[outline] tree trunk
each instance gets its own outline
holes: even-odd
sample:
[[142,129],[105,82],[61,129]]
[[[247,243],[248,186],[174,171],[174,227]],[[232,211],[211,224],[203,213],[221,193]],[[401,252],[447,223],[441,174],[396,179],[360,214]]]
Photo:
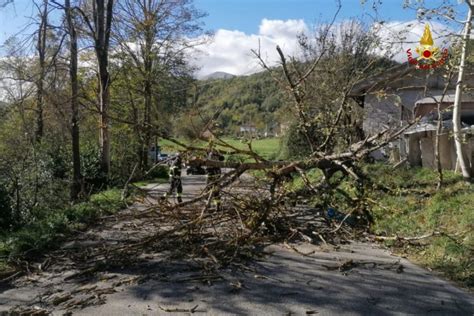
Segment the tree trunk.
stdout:
[[437,116],[438,120],[437,125],[435,143],[435,160],[438,176],[437,191],[441,188],[443,184],[443,164],[441,160],[447,161],[449,158],[441,155],[441,137],[443,137],[443,142],[446,147],[446,135],[442,135],[443,127],[443,120],[441,106],[443,102],[453,76],[453,72],[451,70],[447,78],[447,82],[444,88],[441,98],[437,103]]
[[104,175],[108,178],[109,173],[110,169],[110,143],[108,123],[108,115],[109,93],[109,75],[107,67],[108,63],[106,56],[105,58],[103,55],[99,61],[99,106],[100,116],[99,121],[100,127],[99,142],[100,146],[101,162],[101,169]]
[[456,84],[456,88],[454,104],[453,115],[453,128],[457,159],[459,163],[463,177],[467,180],[470,180],[471,176],[471,170],[469,166],[463,153],[462,143],[461,124],[461,106],[462,84],[464,74],[467,46],[471,29],[472,16],[472,12],[473,8],[471,3],[467,2],[468,6],[468,15],[467,20],[465,24],[464,31],[462,37],[462,41],[461,58],[459,66],[458,79]]
[[44,104],[44,82],[46,70],[46,44],[48,16],[48,0],[43,0],[43,9],[40,13],[40,25],[38,31],[37,47],[39,66],[39,77],[36,81],[36,121],[35,138],[36,142],[41,142],[44,132],[43,112]]
[[72,201],[76,201],[79,197],[82,185],[80,149],[80,136],[78,122],[78,80],[77,75],[78,59],[77,40],[77,36],[72,14],[72,10],[70,4],[70,0],[65,0],[65,10],[67,25],[70,41],[69,45],[70,51],[70,63],[69,67],[70,77],[71,97],[70,101],[71,105],[71,128],[72,150],[73,174],[70,196]]
[[441,161],[440,150],[440,139],[443,128],[442,119],[441,106],[442,98],[441,101],[437,103],[437,111],[438,119],[436,132],[435,145],[435,157],[436,169],[438,174],[438,178],[437,189],[438,190],[442,187],[443,181],[443,174]]
[[108,70],[108,55],[114,0],[107,0],[107,5],[105,5],[105,0],[95,0],[94,11],[95,35],[94,33],[95,46],[95,50],[98,63],[99,89],[99,123],[100,127],[99,136],[99,140],[101,164],[101,170],[107,181],[109,176],[110,166],[110,144],[108,120],[109,92],[110,78]]
[[143,1],[142,6],[144,21],[146,26],[144,30],[145,43],[142,48],[142,52],[144,71],[144,133],[142,151],[142,171],[146,171],[148,164],[148,158],[149,148],[151,141],[151,134],[150,130],[151,126],[151,114],[153,95],[152,87],[154,78],[152,74],[154,64],[153,55],[153,46],[155,43],[155,27],[157,22],[157,18],[153,13],[153,9],[151,1]]
[[145,88],[144,92],[145,96],[144,113],[144,140],[142,158],[142,171],[146,171],[148,164],[148,153],[151,140],[150,127],[151,129],[151,111],[152,95],[152,91],[151,82],[147,79],[145,83]]

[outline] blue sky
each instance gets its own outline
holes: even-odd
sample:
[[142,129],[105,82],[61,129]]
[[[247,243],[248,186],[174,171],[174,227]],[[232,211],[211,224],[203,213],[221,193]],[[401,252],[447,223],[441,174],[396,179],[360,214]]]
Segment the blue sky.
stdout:
[[[197,75],[204,76],[215,71],[222,71],[240,75],[252,73],[261,69],[250,51],[260,46],[268,64],[275,64],[278,58],[275,52],[275,46],[280,45],[288,55],[296,55],[298,44],[295,37],[301,32],[310,32],[313,25],[330,22],[337,8],[335,0],[195,0],[196,7],[210,14],[204,20],[206,27],[216,32],[213,42],[202,48],[203,53],[196,58],[196,65],[201,67]],[[336,25],[353,18],[362,19],[369,28],[373,26],[374,22],[382,20],[386,22],[381,28],[379,34],[388,41],[397,42],[402,36],[410,43],[419,41],[425,25],[416,21],[417,16],[415,9],[403,9],[403,0],[382,0],[376,11],[372,7],[374,0],[367,0],[363,5],[360,0],[341,0],[342,6],[336,20]],[[389,50],[380,49],[383,53],[392,54],[397,61],[405,61],[407,45],[399,44],[396,48]],[[437,35],[442,35],[443,25],[432,21],[431,25],[436,39]],[[438,4],[444,0],[426,0],[432,6]],[[463,4],[456,9],[463,15]],[[457,0],[452,0],[453,4],[457,4]]]
[[[275,20],[302,19],[309,25],[319,22],[326,22],[331,19],[336,9],[336,1],[332,0],[195,0],[195,7],[209,14],[204,20],[208,29],[215,30],[221,29],[238,30],[248,34],[256,33],[263,18]],[[32,0],[14,0],[14,4],[0,10],[0,44],[8,37],[17,32],[29,21],[28,17],[32,15],[34,11]],[[367,0],[365,4],[361,6],[361,0],[342,0],[342,8],[338,16],[338,20],[356,17],[362,18],[370,24],[377,15],[372,8],[373,0]],[[416,16],[415,11],[401,8],[403,0],[384,0],[378,9],[379,18],[390,21],[394,20],[401,21],[414,20]],[[429,0],[430,3],[440,2],[440,0]]]
[[[335,0],[195,0],[196,7],[210,14],[204,20],[208,28],[215,30],[219,29],[238,30],[250,34],[256,33],[263,18],[280,20],[297,19],[302,19],[309,25],[321,22],[326,22],[332,19],[337,7]],[[361,0],[341,0],[342,7],[337,17],[337,21],[353,18],[361,18],[366,22],[370,24],[376,19],[378,20],[382,19],[388,21],[407,21],[416,19],[416,12],[412,9],[403,9],[403,4],[404,0],[383,0],[381,5],[377,5],[377,13],[372,8],[374,0],[366,0],[365,4],[361,4]],[[438,4],[443,0],[427,0],[430,6]],[[451,2],[457,4],[457,0]]]

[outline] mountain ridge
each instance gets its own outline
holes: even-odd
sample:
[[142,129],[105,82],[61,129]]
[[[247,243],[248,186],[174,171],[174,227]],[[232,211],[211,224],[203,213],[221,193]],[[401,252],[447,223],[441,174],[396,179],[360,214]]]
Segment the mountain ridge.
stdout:
[[235,75],[230,73],[219,71],[215,71],[217,72],[214,72],[202,77],[201,80],[208,80],[225,79],[231,79],[237,76]]

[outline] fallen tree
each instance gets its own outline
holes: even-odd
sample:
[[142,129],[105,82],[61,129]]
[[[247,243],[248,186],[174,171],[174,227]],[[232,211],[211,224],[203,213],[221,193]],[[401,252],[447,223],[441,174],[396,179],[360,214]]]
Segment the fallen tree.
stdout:
[[[94,263],[103,262],[101,267],[129,260],[150,249],[167,253],[174,258],[186,258],[200,263],[205,271],[232,264],[237,264],[259,253],[259,249],[268,242],[301,240],[328,245],[355,238],[356,232],[365,231],[371,222],[370,206],[364,195],[373,184],[360,168],[360,164],[373,152],[383,147],[401,135],[410,125],[382,130],[376,135],[364,137],[358,134],[360,106],[348,96],[354,85],[375,71],[380,58],[370,54],[372,35],[346,29],[348,41],[342,44],[338,43],[332,23],[322,29],[316,39],[320,46],[312,49],[305,63],[286,56],[280,47],[276,47],[281,67],[268,67],[259,51],[254,51],[256,57],[282,90],[287,92],[287,109],[297,132],[304,140],[303,145],[309,153],[299,157],[286,157],[282,160],[265,158],[254,150],[250,141],[246,149],[237,148],[218,136],[217,121],[222,109],[218,110],[201,124],[194,124],[203,129],[195,132],[208,142],[203,146],[192,146],[171,137],[169,131],[150,123],[145,127],[108,114],[108,119],[130,124],[138,129],[143,128],[154,136],[166,139],[181,147],[181,154],[190,165],[227,170],[205,186],[202,192],[181,203],[158,201],[151,195],[147,210],[137,213],[139,217],[147,216],[156,226],[144,236],[104,249],[91,250],[86,257]],[[226,160],[222,161],[206,158],[212,150],[227,156]],[[217,192],[223,203],[219,211],[212,207],[212,198]],[[126,184],[123,197],[132,181],[133,171]],[[302,185],[294,187],[294,178],[302,179]],[[315,171],[322,176],[310,177]]]
[[[193,134],[208,136],[200,138],[208,144],[204,146],[189,145],[171,137],[155,126],[154,133],[180,147],[180,151],[188,165],[226,170],[221,176],[207,184],[200,194],[186,201],[175,204],[165,200],[150,206],[148,213],[165,228],[141,240],[115,249],[120,252],[134,252],[145,247],[171,251],[174,255],[203,260],[205,266],[221,266],[237,262],[254,254],[259,245],[275,241],[304,240],[310,242],[327,244],[355,238],[356,232],[365,231],[371,224],[370,201],[365,200],[365,193],[374,183],[361,171],[360,164],[373,152],[382,148],[402,135],[416,120],[402,127],[385,129],[370,137],[348,139],[347,134],[354,130],[350,118],[357,104],[348,96],[353,86],[368,75],[380,58],[368,55],[369,46],[359,55],[349,58],[342,70],[339,64],[324,65],[340,48],[337,44],[329,45],[328,39],[334,31],[331,24],[319,36],[324,49],[317,49],[319,55],[311,57],[311,62],[303,63],[285,56],[281,48],[277,47],[281,67],[275,68],[267,66],[259,51],[253,51],[257,58],[284,91],[288,92],[289,111],[294,117],[301,134],[306,138],[310,153],[301,158],[280,160],[268,159],[257,153],[249,141],[247,149],[237,148],[219,137],[215,123],[219,116],[220,110],[208,120],[194,125],[203,128]],[[318,103],[311,89],[320,84],[314,76],[314,72],[337,73],[331,83],[340,89],[323,96],[330,105]],[[217,210],[210,203],[217,191],[222,201],[222,207]],[[226,160],[209,159],[208,154],[211,150],[227,156]],[[348,207],[342,212],[337,210],[336,196],[343,199]],[[301,179],[303,184],[297,188],[291,188],[294,177]],[[354,36],[353,40],[364,46],[369,39]],[[307,175],[316,171],[322,175],[315,178]]]

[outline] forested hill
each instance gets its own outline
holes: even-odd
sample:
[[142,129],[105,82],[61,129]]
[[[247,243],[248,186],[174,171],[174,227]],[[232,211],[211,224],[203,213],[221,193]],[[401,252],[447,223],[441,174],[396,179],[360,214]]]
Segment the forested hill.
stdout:
[[[229,135],[238,135],[241,127],[253,127],[260,135],[266,132],[280,134],[281,125],[291,125],[292,118],[287,106],[288,104],[287,94],[267,71],[263,71],[246,76],[225,77],[221,79],[211,79],[201,80],[196,83],[195,91],[196,105],[201,115],[209,117],[222,110],[217,121],[223,133]],[[331,76],[322,77],[318,74],[314,74],[310,81],[316,91],[323,82],[334,80],[328,85],[336,87],[339,83],[337,73],[343,73],[342,69]],[[367,76],[383,71],[397,63],[380,57],[369,69],[365,69]],[[350,68],[352,64],[346,60],[344,65]],[[280,69],[275,69],[274,74],[281,75]],[[330,71],[332,61],[328,60],[328,68]],[[331,89],[322,90],[327,91],[331,95]],[[315,104],[322,100],[316,100]],[[330,104],[330,97],[327,104]],[[282,75],[281,79],[285,80]]]
[[252,126],[262,133],[266,131],[270,132],[279,130],[279,124],[285,121],[285,117],[282,114],[283,103],[282,94],[279,90],[278,86],[267,72],[262,72],[247,76],[239,76],[227,79],[202,80],[197,83],[198,95],[197,104],[202,112],[211,114],[223,109],[217,122],[226,134],[237,134],[241,126]]

